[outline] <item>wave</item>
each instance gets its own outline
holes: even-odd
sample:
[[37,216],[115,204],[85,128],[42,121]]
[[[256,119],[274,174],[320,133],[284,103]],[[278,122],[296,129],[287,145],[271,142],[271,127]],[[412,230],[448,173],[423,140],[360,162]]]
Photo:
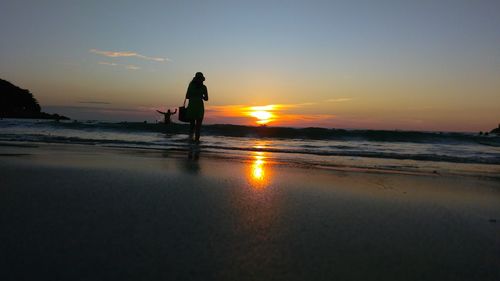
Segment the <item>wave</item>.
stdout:
[[[318,128],[314,127],[306,128],[275,127],[234,125],[226,124],[216,124],[214,125],[204,125],[202,130],[204,135],[235,137],[266,138],[279,139],[298,139],[351,141],[355,140],[360,141],[393,142],[426,143],[444,143],[448,144],[459,143],[471,143],[496,147],[500,147],[500,136],[492,134],[487,136],[470,133],[446,132],[433,132],[390,130],[357,130]],[[92,121],[82,122],[65,122],[46,121],[33,123],[27,126],[48,126],[52,128],[59,128],[92,131],[99,130],[107,130],[117,132],[153,132],[169,134],[187,134],[190,125],[174,123],[167,125],[159,123],[149,123],[127,122],[113,123]],[[13,123],[13,125],[18,125],[18,123]]]
[[[352,149],[352,147],[343,146],[339,149],[335,150],[321,150],[318,146],[308,145],[302,145],[294,147],[282,147],[241,146],[233,142],[224,143],[216,142],[206,142],[198,146],[208,152],[235,152],[239,151],[244,152],[262,152],[277,153],[289,155],[296,155],[301,154],[305,155],[326,156],[340,156],[374,158],[423,161],[462,163],[491,164],[496,165],[500,165],[500,157],[491,157],[462,155],[410,153],[379,151],[365,151],[361,149]],[[193,147],[184,139],[167,139],[161,142],[141,141],[134,141],[119,139],[105,139],[55,136],[40,134],[12,135],[4,134],[0,136],[0,141],[8,142],[13,141],[31,142],[76,144],[91,145],[98,145],[116,147],[124,147],[146,149],[183,151],[187,151]],[[0,143],[0,145],[10,145],[7,143]]]
[[[206,151],[213,151],[220,154],[229,153],[267,152],[291,158],[311,157],[328,161],[337,161],[333,158],[323,156],[355,157],[445,162],[456,163],[500,164],[500,137],[492,134],[488,136],[466,133],[373,130],[356,130],[312,128],[259,127],[236,125],[222,125],[205,125],[202,130],[203,141],[200,146]],[[66,143],[107,146],[119,146],[169,150],[186,150],[190,148],[187,142],[188,124],[170,124],[125,122],[115,123],[93,121],[81,122],[21,120],[1,120],[0,125],[0,141],[5,143],[12,142],[34,143],[38,142],[51,143]]]

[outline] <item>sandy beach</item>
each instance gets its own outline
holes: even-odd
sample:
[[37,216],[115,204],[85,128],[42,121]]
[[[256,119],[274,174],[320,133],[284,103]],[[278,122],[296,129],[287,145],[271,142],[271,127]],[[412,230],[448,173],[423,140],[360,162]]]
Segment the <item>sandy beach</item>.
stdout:
[[31,144],[0,145],[0,242],[2,280],[500,280],[500,183],[498,179],[427,174],[418,175],[360,171],[337,171],[299,167],[268,161],[265,154],[251,153],[243,160],[221,159],[197,149],[176,152],[139,149],[106,148],[87,145]]

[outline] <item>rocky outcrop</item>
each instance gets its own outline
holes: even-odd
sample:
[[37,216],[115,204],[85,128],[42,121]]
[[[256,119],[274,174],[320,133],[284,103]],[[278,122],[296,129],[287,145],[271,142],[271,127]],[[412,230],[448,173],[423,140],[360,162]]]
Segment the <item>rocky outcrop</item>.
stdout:
[[21,88],[5,80],[0,79],[0,118],[22,118],[45,119],[54,119],[61,120],[70,118],[56,114],[49,114],[41,111],[41,107],[36,99],[30,91]]

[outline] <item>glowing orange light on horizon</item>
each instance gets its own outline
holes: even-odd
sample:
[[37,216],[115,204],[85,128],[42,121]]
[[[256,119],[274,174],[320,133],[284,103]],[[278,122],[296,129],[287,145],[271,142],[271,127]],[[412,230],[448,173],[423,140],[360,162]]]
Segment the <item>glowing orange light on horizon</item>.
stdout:
[[260,125],[264,125],[276,119],[276,115],[271,112],[276,109],[276,105],[267,105],[265,106],[257,106],[249,107],[248,110],[248,115],[256,118],[257,119],[256,123]]
[[260,125],[266,124],[270,122],[273,115],[272,113],[265,111],[253,111],[255,112],[251,112],[250,115],[256,118],[257,118],[256,124],[262,124]]
[[207,107],[210,112],[210,118],[219,122],[228,123],[235,122],[235,124],[243,124],[248,125],[250,124],[265,125],[270,123],[282,125],[295,125],[307,122],[314,122],[318,120],[320,121],[324,118],[328,118],[331,119],[333,115],[310,115],[312,114],[305,115],[286,112],[298,106],[294,105],[278,104],[270,104],[272,105],[257,106],[235,105],[212,106]]

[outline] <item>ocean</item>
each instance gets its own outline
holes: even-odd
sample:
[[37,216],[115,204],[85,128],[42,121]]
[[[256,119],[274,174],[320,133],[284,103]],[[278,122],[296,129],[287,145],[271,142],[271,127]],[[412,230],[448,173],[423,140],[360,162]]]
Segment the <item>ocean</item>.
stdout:
[[0,123],[0,145],[44,143],[60,143],[168,151],[188,152],[195,148],[197,152],[214,157],[233,159],[244,161],[256,155],[269,162],[308,167],[343,170],[362,169],[368,171],[382,171],[413,173],[443,173],[495,177],[500,177],[500,135],[479,135],[475,133],[372,130],[354,130],[315,128],[259,127],[232,125],[203,125],[201,143],[195,146],[187,141],[188,124],[139,123],[123,122],[117,123],[94,121],[62,121],[18,119],[2,119]]

